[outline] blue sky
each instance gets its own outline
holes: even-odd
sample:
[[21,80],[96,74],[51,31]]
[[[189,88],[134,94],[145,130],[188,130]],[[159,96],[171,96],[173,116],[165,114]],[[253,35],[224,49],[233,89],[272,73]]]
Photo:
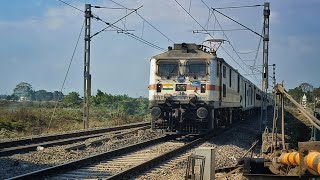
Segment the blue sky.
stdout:
[[[0,15],[0,38],[2,42],[0,46],[0,94],[10,94],[17,83],[24,81],[30,83],[35,90],[45,89],[49,91],[60,90],[84,17],[82,13],[56,0],[3,0]],[[320,16],[320,1],[314,0],[305,1],[291,0],[271,0],[270,37],[270,49],[269,64],[277,64],[277,82],[284,80],[285,88],[293,88],[304,82],[309,82],[318,88],[320,85],[319,71],[320,63],[320,51],[316,48],[320,47],[320,21],[316,19]],[[149,70],[149,61],[150,57],[161,52],[124,35],[111,31],[100,33],[92,39],[91,69],[93,94],[98,89],[114,94],[128,94],[132,96],[146,96],[148,92]],[[208,37],[204,34],[193,34],[191,31],[202,28],[184,12],[174,0],[115,0],[130,8],[136,8],[143,5],[139,13],[176,43],[187,42],[201,43]],[[123,21],[116,24],[118,27],[136,30],[133,33],[161,47],[172,46],[172,43],[148,25],[136,14],[133,14]],[[83,88],[83,35],[82,35],[63,92],[77,91],[82,94]],[[261,33],[262,25],[262,8],[222,10],[221,11],[255,30]],[[247,31],[225,32],[235,49],[240,52],[256,51],[259,40],[257,36]],[[190,12],[201,24],[209,29],[219,29],[212,16],[207,25],[209,10],[200,0],[192,0]],[[242,5],[263,4],[263,1],[214,0],[204,0],[210,7],[221,7]],[[109,22],[113,22],[125,15],[126,10],[93,9],[93,13]],[[85,2],[108,7],[119,7],[108,0],[77,0],[64,0],[67,2],[83,10]],[[217,14],[218,20],[224,29],[241,28],[236,24]],[[249,68],[236,56],[229,44],[225,43],[223,47],[246,71],[251,72]],[[220,49],[217,53],[242,73],[247,73]],[[92,20],[92,29],[93,33],[104,27],[103,23]],[[260,86],[261,75],[257,75],[257,79],[247,75],[247,77]],[[243,60],[254,58],[255,54],[239,54]],[[189,11],[190,0],[178,0]],[[255,65],[262,65],[261,51]],[[214,37],[223,38],[221,33],[215,33]],[[253,61],[244,61],[248,65],[253,65]]]

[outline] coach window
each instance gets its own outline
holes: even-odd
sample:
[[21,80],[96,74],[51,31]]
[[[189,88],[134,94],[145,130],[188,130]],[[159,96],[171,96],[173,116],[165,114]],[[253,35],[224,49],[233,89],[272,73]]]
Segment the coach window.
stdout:
[[226,78],[226,66],[223,66],[223,77]]
[[230,69],[229,73],[230,71],[229,76],[229,87],[233,86],[232,85],[232,69],[230,67]]
[[219,77],[220,71],[220,67],[219,69],[220,66],[218,60],[217,62],[217,77]]
[[237,80],[237,84],[238,82],[237,87],[237,91],[239,94],[240,88],[240,75],[238,73]]
[[227,85],[223,84],[223,97],[226,97],[226,86]]

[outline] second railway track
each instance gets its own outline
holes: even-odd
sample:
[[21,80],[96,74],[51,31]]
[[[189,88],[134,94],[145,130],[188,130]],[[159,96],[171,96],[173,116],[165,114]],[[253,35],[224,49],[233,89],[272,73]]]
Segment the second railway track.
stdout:
[[41,146],[42,147],[49,147],[57,145],[64,145],[86,140],[86,139],[93,138],[105,135],[106,133],[110,133],[125,130],[136,128],[144,127],[148,127],[150,123],[144,122],[142,123],[137,123],[107,128],[103,128],[87,130],[83,131],[67,133],[52,135],[41,136],[32,138],[26,138],[18,140],[0,142],[0,156],[8,156],[19,153],[24,153],[37,150],[37,147]]

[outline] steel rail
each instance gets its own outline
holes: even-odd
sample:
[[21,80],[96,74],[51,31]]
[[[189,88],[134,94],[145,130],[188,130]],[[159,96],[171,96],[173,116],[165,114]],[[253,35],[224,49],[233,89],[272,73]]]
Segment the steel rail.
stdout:
[[166,141],[170,140],[176,136],[161,136],[163,137],[156,138],[151,140],[120,148],[115,150],[102,153],[95,155],[94,155],[77,160],[70,162],[47,168],[32,172],[20,175],[15,177],[10,178],[8,178],[12,180],[14,179],[18,180],[19,179],[43,179],[47,177],[55,175],[69,171],[93,164],[99,162],[103,159],[112,158],[116,156],[137,150],[157,143]]
[[[71,171],[87,167],[100,162],[107,160],[111,160],[121,155],[134,152],[155,144],[168,141],[178,137],[177,135],[171,135],[169,136],[165,136],[147,141],[140,143],[128,146],[111,151],[102,153],[63,164],[51,167],[36,171],[10,178],[11,179],[40,179],[49,178],[55,176],[59,177],[65,173],[71,172]],[[137,172],[141,173],[168,159],[186,151],[208,140],[213,137],[217,137],[235,128],[240,125],[245,121],[238,121],[238,122],[224,128],[217,129],[213,132],[204,136],[200,136],[196,139],[190,142],[185,142],[186,144],[180,147],[173,150],[168,151],[161,155],[154,157],[151,159],[139,164],[134,166],[119,173],[115,174],[108,175],[107,179],[120,179],[131,176],[137,174]]]
[[143,163],[130,168],[112,176],[105,179],[111,179],[109,180],[116,179],[125,179],[130,176],[137,173],[138,172],[143,172],[146,170],[151,168],[160,163],[186,151],[200,144],[205,142],[211,138],[213,137],[217,137],[231,130],[241,124],[241,121],[238,121],[238,122],[234,124],[223,129],[218,129],[215,131],[206,135],[204,135],[178,148],[172,150],[156,157],[150,160]]
[[0,143],[0,157],[2,156],[6,156],[18,153],[23,153],[28,152],[34,150],[39,146],[48,147],[56,145],[62,145],[66,144],[73,143],[100,136],[106,133],[122,130],[136,128],[146,126],[147,126],[151,123],[144,122],[142,123],[137,123],[107,128],[91,129],[91,130],[76,132],[53,135],[42,136],[33,138],[27,138],[19,140],[9,141]]

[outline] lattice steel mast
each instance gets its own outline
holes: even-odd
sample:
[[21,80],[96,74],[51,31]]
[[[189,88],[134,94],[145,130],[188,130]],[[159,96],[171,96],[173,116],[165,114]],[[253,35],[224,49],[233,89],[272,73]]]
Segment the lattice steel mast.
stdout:
[[91,37],[90,39],[91,19],[92,16],[91,11],[91,4],[85,4],[85,34],[84,39],[85,43],[84,48],[84,95],[83,114],[83,121],[84,129],[89,128],[89,104],[91,93],[91,83],[90,64],[90,43]]

